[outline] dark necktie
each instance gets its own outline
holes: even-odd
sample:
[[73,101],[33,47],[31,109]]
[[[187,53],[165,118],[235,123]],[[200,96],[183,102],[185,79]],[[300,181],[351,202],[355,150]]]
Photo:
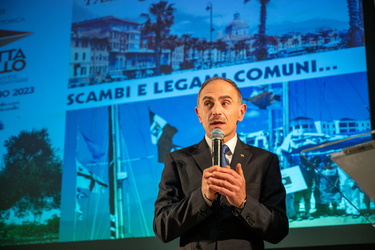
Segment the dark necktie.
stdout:
[[224,144],[222,146],[221,161],[221,166],[224,167],[224,166],[229,165],[229,163],[226,158],[226,153],[230,150],[228,146]]

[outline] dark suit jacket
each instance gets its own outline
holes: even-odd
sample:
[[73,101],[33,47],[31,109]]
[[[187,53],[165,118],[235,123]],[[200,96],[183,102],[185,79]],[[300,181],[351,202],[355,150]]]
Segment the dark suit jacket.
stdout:
[[215,200],[212,207],[207,205],[202,195],[201,186],[201,181],[203,170],[211,166],[211,153],[206,141],[202,139],[200,143],[168,154],[165,159],[165,165],[160,183],[158,196],[155,203],[154,232],[164,243],[180,237],[180,249],[264,249],[264,240],[273,243],[279,243],[288,233],[288,219],[286,215],[285,198],[285,190],[282,184],[278,158],[275,154],[259,148],[248,145],[238,140],[230,166],[234,169],[237,163],[241,163],[246,180],[247,202],[242,210],[231,206],[223,195]]

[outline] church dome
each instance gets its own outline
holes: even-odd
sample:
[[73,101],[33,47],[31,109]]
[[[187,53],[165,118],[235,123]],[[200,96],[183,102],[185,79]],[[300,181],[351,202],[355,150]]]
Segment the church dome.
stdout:
[[237,11],[234,15],[234,19],[231,23],[227,25],[225,31],[226,35],[232,36],[247,35],[249,26],[247,22],[240,19],[240,15]]

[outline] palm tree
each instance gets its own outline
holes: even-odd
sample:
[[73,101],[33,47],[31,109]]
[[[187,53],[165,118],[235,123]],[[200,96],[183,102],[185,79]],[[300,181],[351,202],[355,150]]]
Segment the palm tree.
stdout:
[[203,39],[199,39],[198,43],[197,41],[197,45],[196,47],[199,54],[199,56],[201,59],[202,62],[204,58],[204,53],[208,48],[209,50],[209,44],[207,40]]
[[[254,44],[256,47],[254,54],[258,61],[259,60],[264,60],[268,59],[268,49],[267,45],[266,28],[266,5],[271,1],[269,0],[259,0],[260,4],[261,4],[260,15],[260,22],[258,34],[256,42]],[[251,0],[244,0],[245,4],[246,3]]]
[[147,19],[143,26],[144,32],[154,34],[155,52],[155,57],[156,67],[155,74],[160,76],[160,63],[162,48],[162,34],[168,34],[170,28],[174,23],[174,17],[173,12],[175,9],[172,4],[170,4],[166,1],[161,1],[155,4],[151,4],[149,10],[150,14],[142,14],[140,15],[147,18]]
[[181,43],[183,46],[183,52],[184,50],[183,57],[183,61],[182,63],[183,67],[181,68],[185,69],[187,64],[188,64],[189,53],[191,46],[191,34],[183,34],[181,37]]
[[246,52],[248,46],[244,40],[242,40],[238,41],[235,45],[234,43],[234,49],[236,54],[237,59],[240,60],[244,59],[244,58],[246,54],[245,52],[244,54],[244,50]]
[[[218,40],[214,45],[215,49],[217,49],[219,52],[219,58],[218,56],[217,61],[223,61],[225,62],[226,60],[225,52],[226,52],[228,45],[229,44],[227,44],[223,41],[222,40]],[[223,60],[222,55],[224,52],[224,60]]]
[[197,49],[199,40],[198,38],[194,38],[194,37],[190,39],[191,46],[192,50],[192,62],[195,63],[195,52]]
[[278,42],[277,37],[273,36],[268,36],[267,39],[267,43],[272,45],[274,48],[274,50],[277,50],[278,48]]
[[169,35],[164,37],[162,41],[162,48],[171,50],[170,51],[170,65],[172,68],[173,62],[172,63],[173,54],[174,52],[177,47],[181,45],[176,35]]

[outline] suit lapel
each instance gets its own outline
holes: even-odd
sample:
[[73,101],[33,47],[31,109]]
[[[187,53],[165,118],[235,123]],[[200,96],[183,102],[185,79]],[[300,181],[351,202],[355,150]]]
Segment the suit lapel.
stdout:
[[211,166],[212,166],[212,159],[210,150],[204,138],[200,143],[196,144],[196,146],[193,152],[192,151],[192,156],[194,160],[202,171],[203,173],[203,170]]
[[250,160],[252,156],[252,153],[249,146],[244,143],[240,140],[238,139],[235,149],[235,150],[231,163],[231,168],[234,169],[235,169],[237,164],[240,163],[241,163],[242,168],[245,169],[247,166],[248,168],[248,163]]

